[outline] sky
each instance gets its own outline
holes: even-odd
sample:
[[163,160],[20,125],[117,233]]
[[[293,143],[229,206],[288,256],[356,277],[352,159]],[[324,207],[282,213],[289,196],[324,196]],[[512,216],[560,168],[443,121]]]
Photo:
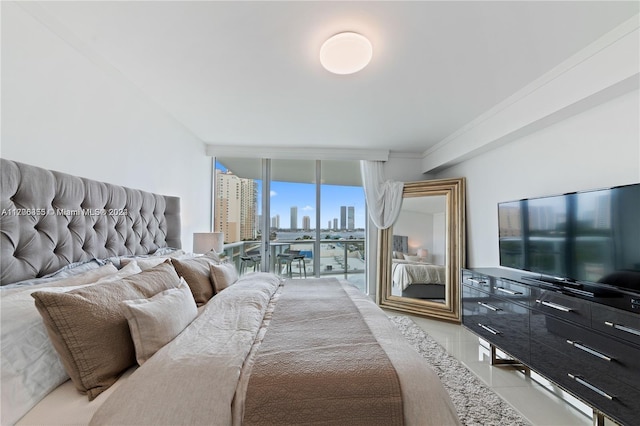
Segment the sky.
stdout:
[[[315,184],[307,183],[296,183],[273,181],[271,185],[271,194],[270,198],[271,208],[270,218],[280,214],[280,228],[290,228],[290,214],[292,206],[298,206],[298,228],[302,228],[302,216],[311,216],[311,228],[315,228],[315,216],[316,212],[315,199]],[[340,226],[340,206],[353,206],[355,210],[355,228],[365,228],[365,201],[363,188],[358,186],[321,185],[321,202],[320,223],[321,229],[326,228],[329,220],[338,219],[338,226]],[[262,212],[262,202],[261,197],[262,181],[258,180],[258,208],[260,215]],[[217,162],[215,167],[227,170]]]
[[[280,214],[280,228],[290,228],[290,210],[292,206],[298,206],[298,227],[302,228],[302,216],[311,216],[311,227],[315,229],[315,185],[283,182],[275,182],[271,183],[271,217]],[[340,206],[353,206],[355,210],[355,228],[365,228],[365,201],[362,187],[329,185],[321,185],[321,201],[320,224],[321,228],[326,228],[329,220],[337,219],[340,227]]]

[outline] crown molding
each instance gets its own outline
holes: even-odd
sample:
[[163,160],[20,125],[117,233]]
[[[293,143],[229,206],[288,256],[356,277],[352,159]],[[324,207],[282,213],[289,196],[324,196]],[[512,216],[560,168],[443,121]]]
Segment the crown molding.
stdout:
[[206,154],[213,157],[265,158],[276,159],[317,160],[358,160],[387,161],[389,158],[389,150],[369,150],[353,149],[331,148],[307,147],[278,147],[256,146],[219,145],[207,144],[206,149]]

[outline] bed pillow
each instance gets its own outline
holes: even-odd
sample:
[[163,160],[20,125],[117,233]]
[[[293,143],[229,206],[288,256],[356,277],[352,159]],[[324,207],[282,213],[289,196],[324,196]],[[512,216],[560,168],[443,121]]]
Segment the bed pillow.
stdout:
[[156,250],[152,255],[153,256],[180,256],[185,254],[185,252],[181,249],[179,249],[171,247],[161,247]]
[[424,263],[427,262],[427,259],[428,258],[415,255],[410,255],[404,254],[404,260],[415,262],[420,262]]
[[189,325],[197,315],[197,307],[191,291],[184,278],[180,278],[178,287],[163,291],[148,299],[127,300],[122,302],[135,348],[136,360],[140,366],[162,347],[171,341]]
[[190,258],[196,255],[186,253],[182,250],[175,250],[169,254],[155,255],[157,254],[129,257],[119,257],[119,265],[124,266],[130,262],[135,261],[138,263],[142,270],[146,270],[156,266],[161,263],[173,258]]
[[190,288],[197,306],[200,306],[208,302],[214,294],[214,290],[210,276],[210,266],[217,262],[211,257],[207,255],[189,259],[170,259],[180,277],[184,278]]
[[119,257],[120,266],[124,267],[132,262],[136,262],[143,271],[150,269],[164,262],[168,261],[168,257]]
[[0,347],[2,347],[1,368],[2,385],[1,390],[1,411],[0,424],[13,424],[50,392],[69,378],[61,361],[49,338],[41,317],[30,294],[37,291],[53,291],[64,292],[94,284],[98,278],[103,284],[107,280],[116,279],[139,272],[140,270],[135,263],[119,271],[110,265],[70,278],[14,289],[9,292],[2,292],[1,302],[2,322]]
[[39,278],[27,280],[12,284],[0,287],[0,295],[4,297],[9,295],[27,290],[34,290],[38,288],[49,287],[66,287],[94,282],[103,277],[116,273],[118,270],[113,264],[108,264],[103,266],[86,270],[83,267],[75,271],[79,273],[73,273],[68,270],[64,274],[53,276],[46,278]]
[[176,287],[179,283],[179,278],[170,263],[163,263],[153,268],[108,284],[100,284],[63,293],[37,291],[32,294],[54,347],[58,353],[67,372],[78,390],[88,395],[90,401],[113,384],[124,370],[135,364],[135,351],[121,302],[127,300],[151,297],[167,289]]
[[210,274],[216,293],[220,292],[236,282],[238,279],[238,274],[234,264],[230,263],[222,263],[220,264],[214,264],[210,265]]
[[396,259],[403,260],[405,255],[403,252],[397,251],[393,251],[393,258]]
[[203,257],[211,259],[214,263],[219,263],[223,260],[219,257],[221,256],[218,254],[213,250],[211,250],[203,255]]

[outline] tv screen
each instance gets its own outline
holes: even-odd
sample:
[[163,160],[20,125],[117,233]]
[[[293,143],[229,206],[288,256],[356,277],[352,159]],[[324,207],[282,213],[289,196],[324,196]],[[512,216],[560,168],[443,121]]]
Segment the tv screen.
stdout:
[[537,273],[555,280],[582,283],[599,283],[640,292],[640,183],[607,189],[498,203],[500,265]]

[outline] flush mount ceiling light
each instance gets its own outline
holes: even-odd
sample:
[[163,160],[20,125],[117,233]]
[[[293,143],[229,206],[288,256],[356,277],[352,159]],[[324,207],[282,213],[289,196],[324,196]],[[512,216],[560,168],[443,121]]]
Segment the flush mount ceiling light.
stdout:
[[324,42],[320,50],[320,61],[324,68],[333,73],[342,75],[355,73],[361,70],[368,65],[372,57],[372,46],[369,40],[360,34],[352,32],[342,32],[331,37]]

